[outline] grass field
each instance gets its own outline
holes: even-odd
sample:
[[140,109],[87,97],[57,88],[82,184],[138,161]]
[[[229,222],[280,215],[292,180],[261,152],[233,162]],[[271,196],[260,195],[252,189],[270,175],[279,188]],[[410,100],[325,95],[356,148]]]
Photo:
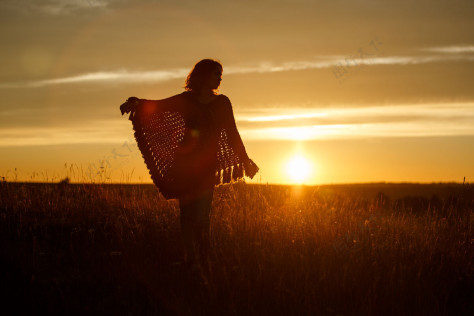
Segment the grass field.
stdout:
[[41,312],[64,315],[81,314],[145,315],[164,314],[193,315],[205,314],[220,315],[399,315],[469,314],[473,309],[474,281],[474,188],[466,184],[379,184],[306,187],[236,184],[217,187],[213,203],[211,241],[212,247],[208,268],[192,269],[181,262],[178,202],[162,200],[153,185],[4,183],[0,185],[0,276],[2,307],[16,314],[37,314]]

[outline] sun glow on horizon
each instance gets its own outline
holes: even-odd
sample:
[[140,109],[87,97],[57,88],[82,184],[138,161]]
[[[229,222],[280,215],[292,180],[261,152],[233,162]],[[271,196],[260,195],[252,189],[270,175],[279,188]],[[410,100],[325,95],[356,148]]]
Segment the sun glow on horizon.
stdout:
[[297,184],[301,184],[308,179],[312,172],[313,167],[311,163],[303,156],[299,155],[295,155],[287,162],[286,167],[286,171],[288,176],[291,180],[292,183]]

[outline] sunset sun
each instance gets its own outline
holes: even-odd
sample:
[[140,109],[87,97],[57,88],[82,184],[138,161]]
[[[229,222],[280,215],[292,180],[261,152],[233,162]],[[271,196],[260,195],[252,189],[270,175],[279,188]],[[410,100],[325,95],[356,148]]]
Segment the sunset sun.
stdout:
[[310,162],[303,156],[298,155],[293,157],[286,163],[286,172],[292,183],[300,184],[307,180],[310,175],[312,171],[312,166]]

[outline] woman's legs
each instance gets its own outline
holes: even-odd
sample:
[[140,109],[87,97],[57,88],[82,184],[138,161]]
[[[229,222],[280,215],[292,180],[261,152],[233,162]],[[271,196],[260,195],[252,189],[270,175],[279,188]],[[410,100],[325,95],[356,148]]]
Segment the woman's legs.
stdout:
[[210,189],[189,197],[179,199],[181,231],[184,246],[188,259],[194,260],[198,256],[204,259],[208,256],[210,245],[209,235],[210,227],[210,213],[213,195],[213,189]]

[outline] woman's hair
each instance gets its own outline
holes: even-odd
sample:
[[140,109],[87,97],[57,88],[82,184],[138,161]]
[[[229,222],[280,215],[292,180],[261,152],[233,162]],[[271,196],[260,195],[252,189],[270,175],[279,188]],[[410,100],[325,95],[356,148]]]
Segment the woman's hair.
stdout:
[[223,68],[220,62],[216,60],[210,59],[204,59],[195,64],[193,68],[188,75],[185,82],[185,87],[184,87],[186,91],[198,91],[201,87],[203,82],[205,82],[209,77],[216,69],[218,66],[221,70]]

